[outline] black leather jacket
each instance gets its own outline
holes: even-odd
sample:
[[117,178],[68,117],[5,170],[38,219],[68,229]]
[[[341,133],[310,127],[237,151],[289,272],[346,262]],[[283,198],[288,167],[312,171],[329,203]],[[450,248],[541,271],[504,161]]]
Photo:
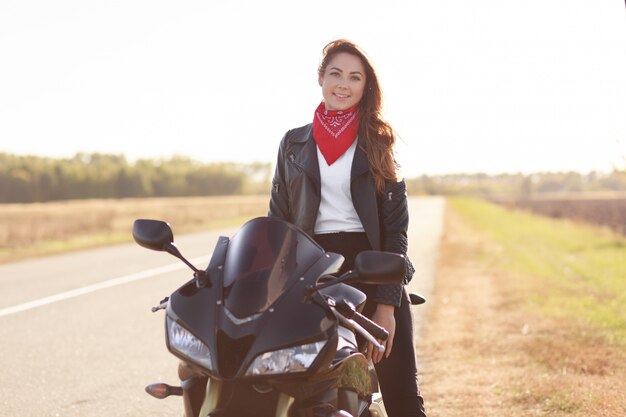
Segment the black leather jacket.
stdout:
[[[279,217],[296,225],[312,236],[321,198],[321,184],[316,147],[312,134],[312,124],[287,131],[280,144],[276,168],[272,186],[269,215]],[[383,196],[377,196],[372,176],[370,172],[366,154],[361,147],[357,145],[351,169],[351,193],[354,206],[364,228],[372,249],[392,252],[406,255],[407,245],[408,211],[405,181],[389,182]],[[403,294],[402,285],[378,285],[374,302],[399,306]],[[413,269],[407,258],[408,273],[405,281],[411,280]]]

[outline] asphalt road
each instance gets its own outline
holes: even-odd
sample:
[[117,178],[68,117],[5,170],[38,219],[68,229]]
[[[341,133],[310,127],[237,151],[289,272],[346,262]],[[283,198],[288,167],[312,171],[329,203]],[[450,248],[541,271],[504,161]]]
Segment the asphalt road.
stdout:
[[[148,251],[133,244],[129,244],[42,258],[0,266],[0,417],[58,416],[67,417],[98,416],[135,417],[140,415],[161,416],[181,416],[180,398],[157,400],[144,393],[144,386],[155,381],[177,382],[176,371],[177,359],[170,355],[164,344],[163,311],[151,313],[149,308],[191,277],[191,272],[180,262],[166,254]],[[409,254],[418,271],[409,288],[428,296],[431,291],[440,236],[444,201],[438,198],[412,198],[409,203],[411,214]],[[206,265],[219,235],[232,235],[234,229],[176,237],[177,245],[186,256],[200,266]],[[414,309],[417,332],[421,327],[425,306]]]

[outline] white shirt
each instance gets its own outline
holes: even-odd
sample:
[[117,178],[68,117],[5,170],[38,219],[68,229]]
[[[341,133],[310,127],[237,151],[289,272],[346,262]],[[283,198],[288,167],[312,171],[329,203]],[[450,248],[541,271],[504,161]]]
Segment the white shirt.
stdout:
[[363,232],[364,228],[352,202],[350,187],[351,171],[352,163],[357,144],[356,138],[352,145],[342,156],[329,166],[320,151],[316,146],[321,180],[321,199],[314,229],[315,234],[342,232]]

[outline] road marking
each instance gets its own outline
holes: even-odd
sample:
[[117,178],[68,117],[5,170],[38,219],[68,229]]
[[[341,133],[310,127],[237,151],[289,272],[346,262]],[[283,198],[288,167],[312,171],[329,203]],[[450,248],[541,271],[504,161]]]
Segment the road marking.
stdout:
[[[0,310],[0,317],[6,316],[50,304],[57,302],[62,301],[101,290],[156,276],[188,267],[181,262],[155,268],[140,272],[114,278],[101,282],[87,286],[64,292],[25,303],[1,309]],[[193,264],[201,264],[210,260],[210,255],[193,259],[189,262]]]

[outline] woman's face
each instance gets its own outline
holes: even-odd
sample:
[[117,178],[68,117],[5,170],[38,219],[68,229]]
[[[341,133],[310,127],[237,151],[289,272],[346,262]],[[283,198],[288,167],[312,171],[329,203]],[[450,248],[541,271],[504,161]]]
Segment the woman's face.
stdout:
[[322,76],[319,80],[322,90],[326,110],[345,110],[359,103],[363,95],[366,82],[365,70],[361,61],[358,57],[344,52],[335,55],[329,62]]

